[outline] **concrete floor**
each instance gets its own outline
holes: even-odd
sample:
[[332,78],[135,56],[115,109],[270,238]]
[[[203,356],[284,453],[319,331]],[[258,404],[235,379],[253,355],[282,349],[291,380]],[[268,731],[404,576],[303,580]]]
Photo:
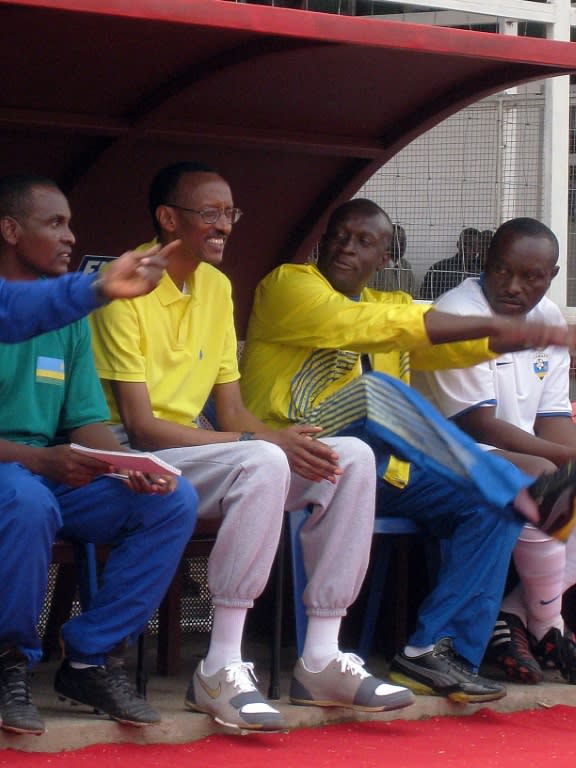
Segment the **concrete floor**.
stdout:
[[[164,716],[161,724],[140,728],[121,726],[104,716],[94,714],[86,708],[59,701],[53,691],[52,682],[58,661],[43,663],[36,668],[33,681],[34,699],[46,721],[46,733],[41,736],[17,736],[0,731],[0,749],[9,748],[28,751],[47,752],[77,749],[91,744],[116,742],[149,743],[182,743],[196,740],[228,730],[215,724],[209,716],[187,711],[183,703],[187,682],[206,644],[206,635],[185,635],[182,651],[182,673],[174,677],[162,677],[155,674],[155,639],[147,640],[148,699]],[[339,708],[327,709],[291,706],[287,698],[291,668],[295,659],[292,647],[283,650],[283,661],[281,698],[277,703],[290,728],[321,726],[330,722],[403,719],[420,719],[435,716],[467,715],[487,706],[500,712],[549,707],[559,704],[576,706],[576,686],[565,685],[556,671],[547,672],[545,682],[536,686],[508,685],[508,696],[498,701],[480,705],[456,705],[441,697],[418,697],[415,705],[395,713],[369,715]],[[264,694],[268,689],[268,673],[269,655],[267,646],[255,640],[246,642],[245,658],[255,661],[260,688]],[[370,659],[368,667],[375,674],[384,675],[387,670],[386,661],[376,656]],[[493,677],[499,677],[496,670],[483,670]],[[259,738],[275,738],[273,734]]]

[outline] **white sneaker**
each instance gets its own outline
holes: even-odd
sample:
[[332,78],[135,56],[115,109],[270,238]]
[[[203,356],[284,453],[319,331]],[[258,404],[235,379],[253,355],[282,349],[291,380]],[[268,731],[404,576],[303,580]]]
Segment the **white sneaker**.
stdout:
[[222,668],[212,676],[206,676],[203,671],[203,661],[198,666],[188,687],[185,703],[189,709],[209,714],[220,724],[228,727],[246,730],[271,731],[279,731],[287,727],[282,714],[269,705],[255,686],[257,680],[254,674],[254,667],[252,663],[238,662]]

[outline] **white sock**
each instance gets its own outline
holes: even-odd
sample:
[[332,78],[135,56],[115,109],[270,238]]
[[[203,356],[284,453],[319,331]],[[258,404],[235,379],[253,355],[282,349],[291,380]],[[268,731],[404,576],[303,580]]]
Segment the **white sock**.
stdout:
[[247,612],[247,608],[239,608],[217,605],[214,609],[213,624],[210,639],[209,649],[203,663],[204,675],[211,676],[223,667],[242,661],[241,646],[244,627]]
[[423,655],[430,652],[434,649],[434,645],[430,645],[425,647],[418,647],[406,645],[403,652],[406,657],[411,658],[415,658]]
[[335,658],[339,650],[338,640],[341,622],[341,616],[327,617],[309,616],[308,625],[302,657],[304,664],[309,671],[320,672]]
[[69,663],[71,668],[81,670],[91,668],[98,666],[93,664],[88,664],[80,662],[70,661]]
[[[563,631],[563,623],[561,612],[566,560],[566,546],[561,542],[548,536],[530,525],[526,525],[522,530],[513,554],[522,589],[527,618],[526,627],[540,641],[550,628],[555,627]],[[507,610],[507,600],[505,600],[502,609]],[[511,602],[518,598],[513,596]],[[511,609],[512,614],[517,612]]]

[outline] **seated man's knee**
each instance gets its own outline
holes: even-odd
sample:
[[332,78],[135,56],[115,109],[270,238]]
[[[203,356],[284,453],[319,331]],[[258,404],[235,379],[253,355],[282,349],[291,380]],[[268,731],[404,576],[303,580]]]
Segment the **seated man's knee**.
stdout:
[[526,455],[522,454],[514,458],[512,462],[526,473],[534,477],[538,477],[542,474],[554,473],[557,469],[557,467],[554,463],[543,457]]
[[259,440],[249,444],[251,447],[250,455],[244,459],[242,463],[246,465],[251,465],[266,473],[270,479],[275,479],[280,476],[289,477],[290,471],[287,455],[281,448],[274,444],[266,441]]
[[199,500],[198,495],[195,489],[189,482],[179,477],[176,488],[169,497],[174,502],[173,506],[178,512],[178,517],[183,528],[188,531],[188,535],[192,535],[196,523]]
[[349,466],[361,467],[365,472],[375,474],[376,470],[376,462],[374,453],[371,447],[365,442],[359,438],[349,436],[326,439],[325,442],[331,446],[338,455],[340,467],[344,470]]
[[22,536],[29,532],[37,536],[41,536],[41,531],[45,530],[47,534],[55,536],[62,524],[61,516],[58,502],[50,490],[32,475],[17,473],[12,480],[4,474],[0,486],[0,503],[2,519],[0,526],[9,525],[12,532],[18,530]]

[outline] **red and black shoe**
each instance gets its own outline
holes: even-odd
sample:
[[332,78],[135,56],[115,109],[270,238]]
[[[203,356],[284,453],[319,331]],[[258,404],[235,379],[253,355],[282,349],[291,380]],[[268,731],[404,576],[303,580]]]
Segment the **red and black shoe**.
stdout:
[[570,684],[576,684],[576,644],[568,637],[564,636],[558,628],[551,628],[540,641],[536,641],[532,636],[532,648],[535,656],[543,668],[555,668],[559,670],[566,681]]
[[513,614],[501,612],[498,617],[490,643],[486,653],[486,658],[491,660],[498,664],[504,671],[508,680],[528,684],[538,684],[543,678],[542,669],[530,650],[530,643],[527,630],[520,619]]

